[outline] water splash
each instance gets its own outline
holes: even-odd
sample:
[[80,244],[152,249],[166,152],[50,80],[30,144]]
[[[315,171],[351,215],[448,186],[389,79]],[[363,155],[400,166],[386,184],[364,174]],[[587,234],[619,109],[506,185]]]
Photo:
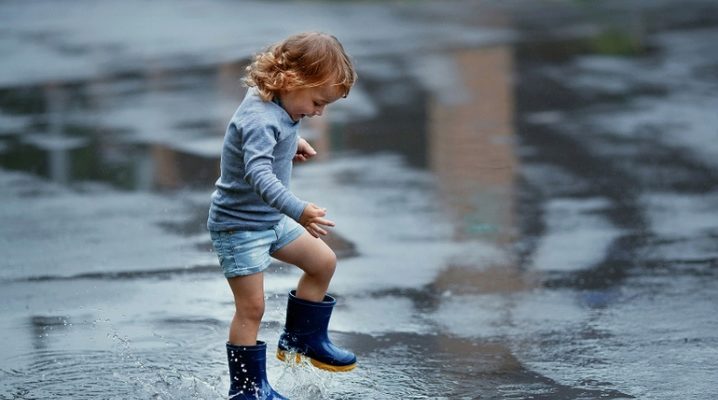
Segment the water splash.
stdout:
[[323,371],[313,366],[307,357],[297,356],[297,353],[288,353],[286,360],[283,364],[279,376],[273,380],[278,391],[288,397],[299,400],[320,400],[329,399],[332,392],[333,382],[333,373]]

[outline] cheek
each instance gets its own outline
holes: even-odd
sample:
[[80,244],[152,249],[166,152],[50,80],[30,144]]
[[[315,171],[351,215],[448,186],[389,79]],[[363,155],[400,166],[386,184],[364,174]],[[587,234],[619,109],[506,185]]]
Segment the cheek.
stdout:
[[296,114],[304,113],[304,108],[303,104],[299,103],[295,103],[291,109],[292,112]]

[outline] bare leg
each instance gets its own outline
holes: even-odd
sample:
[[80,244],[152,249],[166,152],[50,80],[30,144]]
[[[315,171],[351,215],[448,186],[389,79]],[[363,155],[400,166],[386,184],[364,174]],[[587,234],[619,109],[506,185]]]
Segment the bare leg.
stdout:
[[273,253],[272,256],[282,261],[295,265],[305,272],[300,279],[297,288],[296,296],[301,299],[317,302],[321,302],[323,300],[336,267],[336,256],[329,246],[321,240],[313,237],[308,232],[304,232],[300,237],[289,244]]
[[229,278],[228,282],[234,296],[235,306],[235,313],[230,325],[229,336],[229,343],[234,345],[245,346],[255,346],[258,333],[265,306],[264,300],[263,279],[263,273],[258,273],[252,275]]

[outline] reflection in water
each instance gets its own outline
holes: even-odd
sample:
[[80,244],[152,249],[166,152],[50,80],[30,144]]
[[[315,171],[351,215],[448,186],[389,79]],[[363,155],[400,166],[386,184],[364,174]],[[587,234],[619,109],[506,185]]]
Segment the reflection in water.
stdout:
[[[199,136],[207,135],[216,139],[204,142],[193,140],[186,146],[176,145],[172,142],[155,144],[151,146],[151,157],[154,162],[153,174],[153,188],[160,189],[180,189],[187,186],[194,187],[206,187],[214,182],[218,176],[219,166],[219,155],[221,143],[225,130],[226,121],[217,119],[205,124],[185,124],[179,127],[185,131],[194,132]],[[244,73],[245,62],[234,62],[219,65],[216,69],[207,72],[206,81],[213,85],[210,92],[217,97],[217,102],[221,110],[220,114],[225,115],[227,122],[246,91],[240,84],[240,80]],[[160,75],[156,78],[159,82],[172,81],[174,77],[164,77]],[[159,83],[159,90],[164,84]]]
[[183,71],[170,71],[158,68],[139,73],[104,77],[83,82],[50,84],[25,88],[21,91],[7,90],[0,98],[0,110],[18,107],[19,96],[27,103],[20,112],[24,114],[31,108],[29,132],[1,132],[3,152],[0,167],[22,170],[48,177],[58,183],[69,184],[91,181],[105,182],[119,188],[144,191],[179,189],[187,187],[207,187],[215,181],[218,168],[218,156],[225,124],[243,94],[239,80],[243,72],[243,62],[232,62],[213,67]]
[[[489,241],[500,247],[510,247],[515,237],[515,181],[518,161],[514,151],[514,138],[513,54],[510,46],[495,46],[487,48],[459,50],[454,54],[457,88],[461,88],[460,101],[437,96],[431,99],[430,113],[429,146],[431,166],[438,179],[443,202],[448,205],[454,220],[454,241]],[[438,275],[433,285],[439,293],[449,290],[455,293],[495,293],[521,291],[533,286],[534,282],[511,262],[488,266],[475,264],[473,260],[457,260]]]
[[[63,120],[65,113],[63,109],[66,101],[62,87],[56,86],[49,86],[46,91],[48,110],[48,120],[49,140],[58,142],[64,138],[64,125]],[[59,146],[54,146],[48,149],[50,162],[49,167],[49,174],[52,180],[59,183],[67,183],[69,176],[69,163],[68,150]]]
[[[515,180],[518,162],[514,150],[513,54],[510,46],[495,46],[486,48],[458,50],[452,54],[456,80],[454,93],[433,96],[429,102],[428,140],[429,164],[437,179],[441,198],[453,220],[453,240],[461,242],[490,242],[501,248],[509,248],[515,237]],[[429,288],[434,292],[443,294],[435,300],[462,294],[505,294],[530,289],[535,284],[514,263],[506,262],[488,266],[470,259],[462,258],[443,268]],[[504,343],[487,343],[478,348],[476,343],[469,343],[437,337],[438,347],[457,356],[464,354],[481,354],[481,358],[504,358],[512,352]],[[477,371],[467,373],[472,376],[488,374],[524,374],[526,369],[514,358],[511,363],[493,366],[482,374]],[[510,316],[513,301],[502,302],[500,314]],[[474,394],[483,392],[475,388]],[[474,364],[481,370],[485,367]]]
[[512,57],[511,48],[507,46],[496,46],[488,48],[459,50],[452,58],[455,64],[460,87],[464,90],[458,102],[436,96],[431,99],[430,106],[429,138],[430,164],[438,179],[443,195],[443,201],[451,206],[457,220],[455,231],[455,240],[465,240],[474,238],[491,239],[498,243],[507,243],[513,238],[514,184],[517,160],[513,148],[513,118]]
[[153,145],[150,153],[152,162],[151,171],[146,171],[144,176],[152,176],[152,186],[155,190],[168,189],[181,189],[188,186],[193,187],[200,187],[205,186],[210,182],[214,182],[218,176],[219,166],[219,160],[213,157],[204,157],[186,153],[172,149],[164,145]]
[[31,329],[31,336],[33,340],[33,348],[36,350],[42,350],[50,347],[48,344],[48,337],[51,333],[60,334],[60,330],[66,329],[70,325],[69,318],[64,316],[36,316],[31,316],[29,326]]

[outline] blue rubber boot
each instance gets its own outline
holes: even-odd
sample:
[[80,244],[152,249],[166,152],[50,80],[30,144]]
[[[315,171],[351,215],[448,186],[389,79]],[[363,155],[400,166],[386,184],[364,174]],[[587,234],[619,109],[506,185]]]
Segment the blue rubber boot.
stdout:
[[237,346],[227,343],[227,351],[230,380],[229,398],[233,400],[288,400],[287,398],[274,391],[267,380],[266,371],[266,343],[258,340],[256,346]]
[[337,301],[332,297],[326,294],[324,301],[318,303],[297,298],[294,289],[289,294],[285,328],[279,340],[277,357],[284,362],[291,353],[295,353],[298,362],[302,356],[308,357],[313,365],[318,368],[334,372],[343,372],[353,370],[356,365],[356,357],[353,353],[336,346],[329,340],[327,330],[332,311]]

